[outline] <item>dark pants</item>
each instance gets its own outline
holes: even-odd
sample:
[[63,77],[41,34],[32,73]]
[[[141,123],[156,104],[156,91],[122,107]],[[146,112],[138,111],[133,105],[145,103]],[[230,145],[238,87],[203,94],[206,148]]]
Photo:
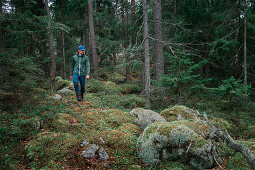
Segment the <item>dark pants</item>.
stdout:
[[[80,76],[82,75],[79,76],[78,74],[74,74],[73,77],[74,88],[75,88],[77,99],[79,95],[81,95],[82,99],[85,91],[85,77],[84,75]],[[80,83],[81,88],[79,88],[79,81]]]

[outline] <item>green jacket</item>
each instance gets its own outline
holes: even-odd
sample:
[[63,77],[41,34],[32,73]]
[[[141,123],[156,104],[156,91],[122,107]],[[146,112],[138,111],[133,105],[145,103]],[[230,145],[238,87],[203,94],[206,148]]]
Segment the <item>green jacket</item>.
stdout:
[[85,55],[79,56],[78,53],[77,54],[73,56],[72,63],[70,71],[70,75],[72,76],[73,74],[84,75],[89,75],[90,73],[90,67],[89,58]]

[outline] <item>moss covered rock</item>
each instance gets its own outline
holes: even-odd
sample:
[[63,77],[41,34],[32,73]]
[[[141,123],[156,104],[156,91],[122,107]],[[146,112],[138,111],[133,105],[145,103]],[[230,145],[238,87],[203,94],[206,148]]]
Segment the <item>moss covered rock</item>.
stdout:
[[118,94],[118,95],[122,94],[122,88],[118,85],[110,81],[105,81],[107,82],[101,82],[103,83],[103,87],[102,91],[106,92],[108,94]]
[[212,147],[210,142],[202,137],[203,132],[209,131],[209,127],[205,125],[199,124],[193,121],[183,120],[184,121],[162,122],[157,122],[147,126],[143,133],[140,136],[137,143],[137,146],[139,150],[139,156],[143,159],[145,163],[152,164],[159,164],[161,160],[171,160],[184,159],[196,168],[200,169],[207,168],[213,168],[214,162],[211,152]]
[[81,140],[77,137],[69,133],[64,133],[46,132],[42,132],[44,133],[40,133],[34,137],[31,141],[27,143],[25,149],[27,153],[27,157],[32,161],[33,167],[41,168],[44,167],[50,166],[49,164],[53,162],[57,162],[59,166],[61,164],[63,165],[65,160],[67,160],[71,158],[70,149],[74,148],[78,146]]
[[158,113],[151,110],[149,110],[141,108],[136,108],[132,110],[131,109],[130,114],[133,116],[137,118],[135,122],[135,124],[137,124],[140,128],[145,129],[148,125],[153,123],[156,122],[166,122],[166,120],[159,114]]
[[178,106],[174,106],[170,108],[164,110],[160,112],[160,116],[161,115],[168,121],[175,121],[179,119],[179,120],[182,119],[188,120],[191,119],[195,119],[197,116],[196,112],[193,110],[185,106],[181,105],[176,105]]
[[69,80],[65,80],[60,77],[56,77],[56,89],[57,91],[62,89],[66,87],[70,87],[70,84],[73,82]]
[[138,127],[138,126],[131,123],[124,123],[123,125],[119,127],[119,130],[122,130],[124,132],[130,133],[134,135],[140,135],[142,132],[141,128]]

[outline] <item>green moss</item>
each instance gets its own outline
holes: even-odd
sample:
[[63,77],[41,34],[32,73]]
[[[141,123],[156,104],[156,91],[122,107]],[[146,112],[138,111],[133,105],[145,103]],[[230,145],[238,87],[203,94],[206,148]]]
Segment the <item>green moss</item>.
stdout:
[[80,121],[76,120],[78,119],[72,116],[73,115],[63,113],[59,113],[54,116],[52,124],[53,128],[52,129],[53,131],[67,133],[76,134],[80,132],[82,128]]
[[123,125],[119,127],[119,130],[122,130],[124,132],[130,133],[134,135],[139,135],[143,132],[142,131],[138,126],[131,123],[124,123]]
[[195,119],[196,115],[195,111],[185,106],[181,105],[177,105],[177,106],[172,107],[164,110],[159,113],[166,119],[166,120],[170,122],[171,121],[176,121],[178,117],[178,114],[180,114],[182,118],[187,119],[185,120],[190,120]]
[[79,146],[81,139],[68,133],[60,133],[48,132],[44,132],[37,135],[28,143],[27,144],[25,148],[27,153],[27,157],[32,161],[31,163],[35,169],[35,167],[39,168],[47,166],[53,161],[58,163],[61,164],[63,163],[65,159],[67,160],[71,158],[70,149]]
[[116,72],[115,72],[111,74],[109,78],[109,80],[115,83],[120,83],[125,81],[125,76],[122,75]]
[[60,90],[66,87],[69,87],[70,83],[72,82],[68,80],[58,79],[60,80],[56,81],[56,90]]
[[123,93],[126,94],[140,93],[141,91],[141,87],[135,84],[125,84],[121,85],[121,86],[123,90]]
[[255,137],[255,125],[252,125],[248,126],[247,130],[244,131],[244,133],[248,138]]
[[211,120],[211,123],[219,129],[230,129],[230,124],[225,120],[221,118],[211,117],[210,122]]
[[[228,162],[226,166],[229,169],[252,169],[249,164],[248,164],[246,160],[241,153],[237,152],[234,156],[232,156],[230,160]],[[255,155],[255,138],[253,139],[253,138],[246,141],[240,140],[235,142],[237,142],[243,144],[246,146],[251,150],[252,150]]]
[[102,82],[103,84],[103,88],[102,90],[108,94],[118,94],[118,95],[122,94],[122,88],[118,85],[110,81],[105,81],[107,82]]

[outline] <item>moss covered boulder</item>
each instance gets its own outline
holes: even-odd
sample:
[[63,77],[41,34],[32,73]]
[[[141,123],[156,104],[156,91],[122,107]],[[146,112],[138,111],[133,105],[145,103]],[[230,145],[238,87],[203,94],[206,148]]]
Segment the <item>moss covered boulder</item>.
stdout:
[[194,121],[182,120],[183,121],[163,122],[157,122],[149,125],[140,136],[138,140],[137,144],[139,155],[143,160],[144,162],[152,165],[159,164],[161,160],[179,160],[177,159],[185,160],[197,169],[212,168],[214,164],[214,160],[212,154],[212,144],[201,135],[210,129],[209,127],[203,124],[198,124]]
[[187,120],[191,119],[195,119],[197,116],[196,112],[193,110],[185,106],[181,105],[176,105],[178,106],[174,106],[170,108],[164,110],[160,112],[160,116],[161,114],[168,122],[173,121],[184,119]]
[[58,76],[57,78],[56,76],[56,90],[60,90],[66,87],[70,87],[70,84],[73,82],[69,80],[65,80]]
[[63,168],[65,163],[65,161],[70,160],[72,156],[70,153],[70,149],[72,149],[78,146],[81,140],[76,136],[73,135],[69,133],[64,133],[46,132],[42,132],[44,133],[40,133],[34,137],[31,141],[27,143],[25,149],[27,153],[27,157],[31,160],[31,164],[33,164],[33,167],[40,168],[47,167],[46,169],[50,167],[52,168],[53,165],[50,165],[53,163],[58,165],[58,168]]
[[166,120],[159,114],[158,113],[151,110],[149,110],[141,108],[136,108],[132,110],[131,109],[130,114],[138,119],[135,120],[135,124],[137,124],[140,128],[144,129],[149,125],[155,122],[166,122]]

